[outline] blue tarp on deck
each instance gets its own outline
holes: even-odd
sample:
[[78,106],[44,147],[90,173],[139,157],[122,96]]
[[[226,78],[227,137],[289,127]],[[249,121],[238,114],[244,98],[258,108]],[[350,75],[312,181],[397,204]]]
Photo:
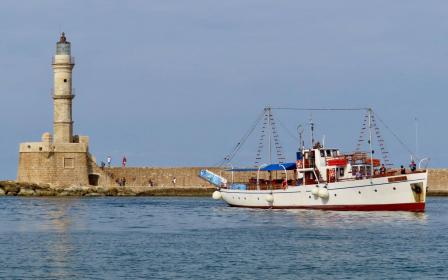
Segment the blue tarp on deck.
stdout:
[[201,170],[199,176],[212,184],[219,187],[228,182],[227,181],[227,180],[220,176],[208,170],[204,169],[205,170]]

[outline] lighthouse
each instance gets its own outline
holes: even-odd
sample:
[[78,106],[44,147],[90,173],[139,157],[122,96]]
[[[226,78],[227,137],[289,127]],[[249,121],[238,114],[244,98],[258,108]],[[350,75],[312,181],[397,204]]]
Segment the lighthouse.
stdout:
[[72,103],[74,96],[72,86],[72,72],[74,65],[74,59],[71,55],[71,44],[67,39],[63,32],[56,44],[56,52],[52,59],[53,79],[52,99],[53,103],[53,135],[47,131],[43,133],[40,142],[26,142],[20,144],[19,153],[19,161],[17,181],[25,182],[48,183],[58,185],[97,185],[99,178],[99,169],[94,158],[89,152],[89,136],[74,135],[73,130]]
[[66,38],[64,33],[62,33],[59,40],[56,44],[56,53],[53,57],[52,64],[54,80],[53,83],[54,117],[53,129],[54,135],[54,143],[73,143],[73,131],[72,108],[72,101],[74,97],[72,90],[72,72],[74,65],[74,59],[71,55],[71,44]]

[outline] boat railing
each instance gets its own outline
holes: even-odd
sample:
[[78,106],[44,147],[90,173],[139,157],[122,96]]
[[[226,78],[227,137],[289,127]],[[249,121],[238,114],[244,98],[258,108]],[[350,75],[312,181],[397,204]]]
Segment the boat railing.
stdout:
[[[284,189],[288,186],[297,186],[297,181],[294,179],[289,179],[286,184],[284,183],[285,179],[275,179],[271,180],[267,179],[259,179],[258,184],[256,179],[251,178],[247,181],[237,181],[232,184],[232,182],[221,188],[232,189],[232,186],[244,186],[244,190],[277,190]],[[428,170],[424,169],[418,169],[415,171],[406,170],[406,174],[401,174],[400,169],[392,169],[383,174],[375,174],[372,176],[368,175],[364,175],[360,178],[353,177],[345,178],[337,178],[336,181],[332,181],[331,183],[336,182],[345,182],[375,178],[390,177],[402,175],[407,175],[411,174],[424,173]],[[306,179],[305,185],[315,185],[319,183],[315,180]],[[328,183],[327,181],[323,183]]]
[[232,189],[236,189],[236,190],[240,189],[240,186],[244,186],[244,190],[268,190],[285,189],[287,185],[290,186],[295,186],[297,183],[297,181],[293,179],[288,180],[286,184],[285,183],[285,179],[273,179],[275,180],[259,179],[258,185],[256,181],[256,180],[251,179],[247,182],[236,182],[232,184],[229,184],[222,188]]

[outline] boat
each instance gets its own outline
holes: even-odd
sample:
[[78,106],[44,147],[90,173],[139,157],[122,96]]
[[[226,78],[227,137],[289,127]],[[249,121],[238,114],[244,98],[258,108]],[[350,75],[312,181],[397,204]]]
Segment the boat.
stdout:
[[[388,162],[387,157],[383,162],[379,159],[374,157],[374,151],[372,147],[372,135],[375,129],[372,109],[367,108],[365,131],[369,131],[368,136],[369,152],[357,151],[350,153],[342,153],[340,149],[332,147],[326,147],[313,139],[309,148],[305,148],[301,138],[300,147],[296,153],[296,161],[261,165],[253,168],[237,168],[227,169],[233,176],[234,172],[247,172],[256,173],[256,177],[249,178],[248,182],[231,182],[222,176],[205,169],[201,170],[200,177],[214,184],[217,188],[213,195],[213,199],[223,199],[229,206],[240,207],[270,209],[311,209],[353,211],[402,211],[423,212],[425,208],[428,170],[420,166],[427,159],[422,159],[417,167],[414,160],[411,168],[403,168],[385,167],[384,162]],[[267,108],[268,119],[271,120],[271,108]],[[313,123],[310,128],[313,132]]]

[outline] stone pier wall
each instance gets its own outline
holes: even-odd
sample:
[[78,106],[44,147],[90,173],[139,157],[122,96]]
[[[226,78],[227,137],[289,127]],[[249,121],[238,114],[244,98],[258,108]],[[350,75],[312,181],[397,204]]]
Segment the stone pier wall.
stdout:
[[428,194],[431,195],[448,195],[448,169],[444,168],[445,169],[431,169],[429,170],[428,181]]
[[[127,185],[143,186],[148,185],[150,179],[157,186],[173,186],[172,180],[175,176],[177,186],[184,186],[188,187],[193,186],[212,186],[198,176],[201,169],[207,169],[217,174],[221,175],[230,181],[232,178],[232,173],[219,168],[209,167],[190,167],[168,168],[154,168],[150,167],[144,168],[122,168],[119,167],[115,168],[105,168],[103,172],[108,175],[100,179],[100,185],[115,185],[117,180],[125,177]],[[245,182],[252,178],[257,178],[257,172],[233,172],[234,182]],[[277,171],[279,172],[273,174],[273,178],[284,179],[284,172]],[[260,179],[266,179],[266,172],[260,172]],[[293,178],[293,172],[288,170],[288,178]]]

